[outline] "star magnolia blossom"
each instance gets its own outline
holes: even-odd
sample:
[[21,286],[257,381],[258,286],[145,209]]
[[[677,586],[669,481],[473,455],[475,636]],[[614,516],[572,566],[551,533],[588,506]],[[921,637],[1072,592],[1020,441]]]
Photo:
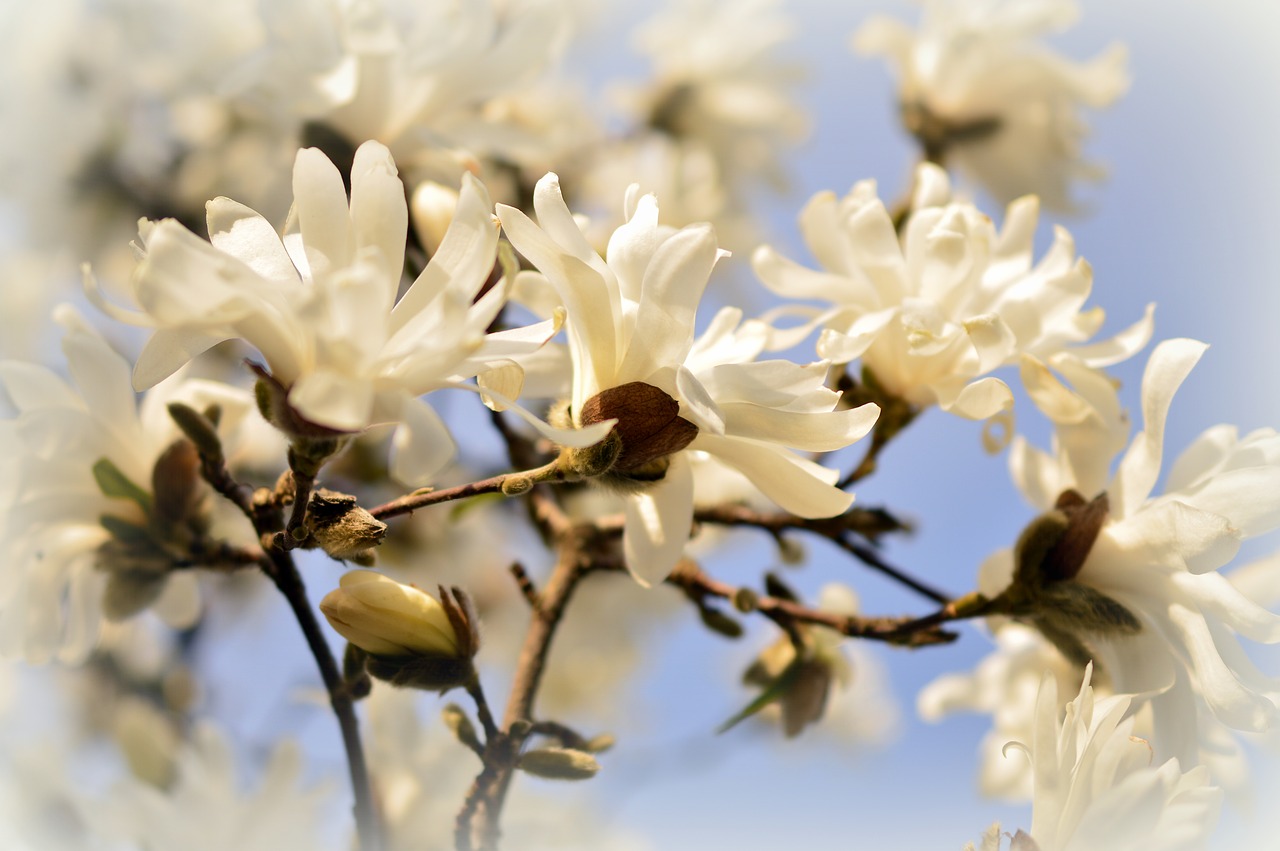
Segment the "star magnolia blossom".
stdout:
[[1003,202],[1033,191],[1054,209],[1070,208],[1070,184],[1075,177],[1099,177],[1098,169],[1080,161],[1079,146],[1087,130],[1079,115],[1082,107],[1100,108],[1112,104],[1128,87],[1125,48],[1117,44],[1085,64],[1073,63],[1034,42],[1043,33],[1067,28],[1078,15],[1072,0],[927,0],[918,32],[887,17],[873,17],[855,34],[854,47],[863,53],[884,55],[896,66],[900,81],[899,97],[908,127],[920,139],[929,157],[956,165]]
[[[104,515],[142,527],[149,525],[142,509],[130,500],[105,496],[94,477],[93,465],[105,458],[136,486],[149,489],[156,460],[180,435],[166,410],[166,403],[180,400],[198,409],[215,402],[223,411],[220,428],[227,453],[237,452],[238,435],[254,405],[248,393],[212,382],[174,379],[148,393],[138,408],[129,378],[129,364],[67,307],[56,314],[66,329],[63,344],[75,389],[45,367],[15,362],[0,363],[0,382],[17,409],[17,418],[0,421],[0,629],[0,653],[22,653],[29,662],[44,662],[53,657],[70,664],[84,660],[99,636],[108,576],[98,565],[98,549],[112,537],[99,519]],[[175,627],[190,626],[201,609],[193,570],[170,573],[153,608]],[[230,518],[227,531],[248,543],[257,537],[238,512]]]
[[[875,405],[835,412],[838,394],[825,386],[826,362],[802,366],[779,360],[755,362],[770,339],[760,323],[741,323],[741,311],[722,309],[699,340],[694,339],[694,314],[719,253],[712,228],[700,224],[677,230],[659,225],[656,199],[629,191],[626,205],[627,223],[616,230],[609,242],[607,263],[591,248],[562,199],[557,176],[550,173],[537,183],[534,201],[538,225],[514,207],[498,206],[503,227],[513,245],[547,277],[567,310],[567,329],[573,368],[571,411],[579,418],[587,402],[606,390],[639,381],[657,388],[679,403],[679,415],[697,428],[688,449],[705,451],[740,471],[782,508],[805,517],[831,517],[847,509],[853,497],[833,487],[837,473],[800,457],[791,450],[826,451],[845,447],[868,432],[879,413]],[[660,483],[627,496],[624,548],[629,569],[645,585],[662,580],[674,566],[688,538],[693,514],[693,485],[686,453],[677,451]]]
[[467,168],[476,168],[475,156],[494,155],[517,158],[538,141],[501,110],[485,108],[528,82],[560,55],[573,24],[566,5],[556,0],[453,0],[423,4],[410,0],[380,0],[376,2],[328,1],[320,11],[312,0],[275,0],[259,7],[269,38],[263,53],[239,74],[248,99],[261,101],[274,114],[292,114],[300,121],[321,122],[352,142],[375,139],[391,147],[402,167],[416,176],[454,183]]
[[[241,337],[262,353],[275,380],[288,390],[288,404],[308,422],[340,432],[354,432],[376,423],[399,422],[392,446],[391,473],[404,482],[419,482],[435,474],[453,456],[454,443],[440,417],[418,396],[442,387],[476,388],[461,382],[474,375],[512,390],[510,358],[533,351],[555,333],[557,321],[487,335],[486,331],[506,298],[506,279],[480,297],[494,265],[498,231],[484,186],[465,175],[458,207],[438,252],[398,302],[408,221],[404,189],[389,151],[379,143],[367,142],[354,154],[349,202],[339,170],[317,149],[299,150],[293,174],[294,211],[283,239],[264,217],[227,197],[207,204],[209,243],[173,220],[142,223],[142,255],[132,282],[141,315],[113,307],[97,296],[99,306],[121,320],[157,328],[140,355],[134,374],[134,386],[144,390],[219,341]],[[534,423],[553,438],[570,444],[600,439],[605,428],[579,436]],[[488,396],[505,404],[506,398],[491,388]]]
[[[1089,851],[1100,848],[1118,851],[1145,849],[1190,849],[1203,847],[1217,818],[1222,792],[1208,784],[1208,772],[1202,766],[1183,772],[1176,759],[1152,768],[1150,747],[1145,741],[1132,737],[1133,718],[1124,718],[1131,701],[1126,695],[1095,700],[1089,666],[1078,695],[1068,703],[1062,718],[1054,675],[1045,673],[1036,702],[1034,736],[1028,743],[1011,742],[1005,750],[1021,750],[1032,764],[1035,790],[1030,834],[1019,831],[1013,838],[1010,851]],[[993,829],[983,838],[982,851],[998,851],[1000,831]]]
[[[872,180],[860,182],[841,200],[829,191],[815,195],[801,213],[800,224],[806,243],[826,271],[809,270],[762,245],[753,256],[753,265],[764,284],[783,297],[815,299],[834,303],[829,311],[809,310],[807,315],[826,327],[818,343],[818,355],[838,363],[860,359],[886,391],[917,406],[935,405],[967,418],[986,419],[1009,408],[1014,398],[1006,383],[986,374],[1005,364],[1039,363],[1063,353],[1066,346],[1087,340],[1096,333],[1105,317],[1100,309],[1081,310],[1092,288],[1092,272],[1086,261],[1075,257],[1073,238],[1062,228],[1055,229],[1055,242],[1040,263],[1031,263],[1039,204],[1033,196],[1011,203],[1002,230],[972,205],[953,201],[945,171],[926,163],[918,171],[912,211],[899,237]],[[1150,307],[1145,318],[1110,340],[1068,350],[1083,367],[1097,369],[1128,358],[1148,341],[1152,328]]]
[[[1280,434],[1265,428],[1240,436],[1232,426],[1215,426],[1199,436],[1168,470],[1163,495],[1151,494],[1161,471],[1165,422],[1173,395],[1205,350],[1203,343],[1182,339],[1163,342],[1152,354],[1141,385],[1144,429],[1131,443],[1106,489],[1111,512],[1073,582],[1085,584],[1124,606],[1142,625],[1135,636],[1081,634],[1116,692],[1151,698],[1155,747],[1192,765],[1206,733],[1198,722],[1198,707],[1206,705],[1218,721],[1234,729],[1258,732],[1274,727],[1280,715],[1274,699],[1280,683],[1258,671],[1242,649],[1236,636],[1267,643],[1280,643],[1280,618],[1247,598],[1219,571],[1232,560],[1242,541],[1280,526]],[[1094,469],[1078,467],[1060,444],[1047,454],[1017,439],[1009,459],[1016,483],[1031,502],[1046,511],[1067,488],[1095,494]],[[982,592],[995,595],[1009,583],[1013,559],[992,559],[980,583]],[[1101,435],[1102,447],[1114,443],[1112,436]]]
[[303,764],[298,743],[286,741],[272,751],[254,791],[247,794],[241,789],[230,747],[223,733],[207,722],[196,726],[190,743],[177,754],[174,783],[164,790],[132,776],[117,783],[103,799],[77,802],[95,835],[128,843],[126,847],[149,848],[182,848],[194,851],[220,851],[233,847],[242,851],[273,851],[286,848],[330,849],[336,846],[323,840],[321,814],[332,805],[328,783],[300,790]]

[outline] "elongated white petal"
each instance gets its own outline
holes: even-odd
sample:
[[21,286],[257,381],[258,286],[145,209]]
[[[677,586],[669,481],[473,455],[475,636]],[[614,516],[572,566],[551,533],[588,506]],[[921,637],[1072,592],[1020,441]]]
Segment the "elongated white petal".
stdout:
[[870,402],[857,408],[823,413],[794,413],[748,403],[730,403],[722,406],[725,420],[725,431],[727,435],[767,441],[806,451],[826,452],[841,449],[862,438],[872,429],[880,414],[880,407]]
[[641,585],[648,587],[663,580],[671,573],[680,557],[691,533],[693,514],[693,481],[686,453],[680,452],[671,456],[671,462],[662,481],[655,485],[625,499],[624,557],[629,570]]
[[374,388],[368,381],[360,377],[345,375],[329,369],[319,369],[302,376],[289,390],[289,403],[307,420],[329,428],[345,431],[359,431],[367,425],[373,404]]
[[701,432],[688,448],[706,451],[741,472],[768,497],[785,510],[802,517],[814,518],[835,516],[847,510],[853,502],[853,495],[833,487],[838,475],[836,471],[806,460],[774,444],[740,438],[716,436]]
[[405,236],[408,226],[408,212],[404,188],[391,155],[385,146],[375,141],[366,141],[356,150],[351,172],[350,218],[355,252],[375,246],[383,284],[388,290],[386,300],[389,305],[394,300],[404,268]]
[[1119,517],[1128,516],[1147,498],[1159,475],[1163,448],[1164,426],[1171,401],[1178,388],[1207,348],[1205,344],[1187,338],[1163,341],[1153,352],[1144,373],[1142,388],[1142,405],[1145,430],[1137,436],[1121,461],[1111,493],[1112,510]]
[[389,470],[393,478],[410,485],[417,485],[428,481],[448,463],[456,453],[456,445],[448,429],[433,408],[421,399],[405,398],[400,415],[401,422],[395,432],[392,441]]
[[331,161],[317,148],[300,149],[295,160],[292,185],[296,210],[308,265],[313,276],[318,278],[332,269],[346,266],[354,256],[355,246],[351,231],[347,195],[341,175]]
[[237,258],[264,278],[287,283],[298,283],[299,276],[277,232],[267,220],[249,207],[224,197],[219,197],[206,204],[206,220],[211,244],[219,250]]

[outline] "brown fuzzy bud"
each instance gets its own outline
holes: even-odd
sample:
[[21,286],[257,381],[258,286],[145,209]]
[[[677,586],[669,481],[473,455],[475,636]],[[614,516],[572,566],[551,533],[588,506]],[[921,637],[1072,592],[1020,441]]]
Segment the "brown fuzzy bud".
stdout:
[[697,435],[697,427],[691,422],[679,416],[679,402],[658,388],[643,382],[631,382],[620,386],[604,390],[585,402],[580,413],[580,423],[585,426],[610,419],[618,420],[613,432],[621,439],[622,447],[613,469],[624,474],[640,470],[653,461],[684,449]]
[[316,544],[331,557],[339,560],[372,561],[372,549],[382,542],[388,527],[357,504],[355,497],[326,489],[317,489],[312,495],[308,507],[306,526]]

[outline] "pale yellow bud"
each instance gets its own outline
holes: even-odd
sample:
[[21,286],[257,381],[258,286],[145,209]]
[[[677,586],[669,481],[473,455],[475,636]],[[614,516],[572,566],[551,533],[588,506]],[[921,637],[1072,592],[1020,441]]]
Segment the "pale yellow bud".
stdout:
[[435,254],[453,218],[459,199],[458,191],[431,181],[424,181],[414,190],[411,201],[411,208],[415,229],[429,255]]
[[319,607],[333,627],[349,641],[374,656],[430,656],[454,658],[462,655],[457,634],[443,606],[432,596],[410,585],[405,585],[374,571],[357,570],[346,573],[340,580],[340,587],[326,595]]

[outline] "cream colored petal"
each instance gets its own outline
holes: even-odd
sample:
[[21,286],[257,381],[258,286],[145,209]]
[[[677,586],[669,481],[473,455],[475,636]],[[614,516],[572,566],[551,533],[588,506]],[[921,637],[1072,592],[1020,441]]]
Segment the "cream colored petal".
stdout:
[[853,502],[853,495],[833,487],[839,472],[806,460],[776,445],[752,440],[699,433],[688,448],[705,451],[741,472],[768,497],[785,510],[803,517],[814,518],[835,516],[847,510]]
[[1144,373],[1142,388],[1142,405],[1145,430],[1137,436],[1122,459],[1111,490],[1112,511],[1116,517],[1129,517],[1149,495],[1159,475],[1163,449],[1164,427],[1170,404],[1175,393],[1207,348],[1206,344],[1187,339],[1175,339],[1162,342],[1152,353]]
[[675,567],[691,534],[693,515],[693,481],[686,453],[678,452],[672,456],[670,465],[662,481],[656,485],[626,498],[624,504],[626,522],[623,542],[626,563],[635,580],[646,588],[663,581]]

